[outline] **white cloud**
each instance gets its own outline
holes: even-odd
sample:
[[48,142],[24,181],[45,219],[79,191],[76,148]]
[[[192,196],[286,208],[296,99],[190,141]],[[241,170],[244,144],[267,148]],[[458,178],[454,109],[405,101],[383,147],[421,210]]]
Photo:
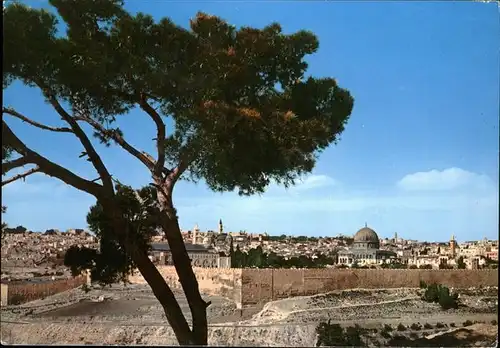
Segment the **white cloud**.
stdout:
[[329,176],[325,175],[309,175],[295,186],[290,189],[298,191],[310,190],[325,187],[333,186],[338,184],[338,182]]
[[400,180],[396,185],[400,188],[407,191],[447,191],[459,189],[465,189],[480,190],[492,188],[494,184],[488,176],[471,172],[458,168],[453,167],[441,171],[437,170],[433,170],[426,172],[419,172],[407,175]]

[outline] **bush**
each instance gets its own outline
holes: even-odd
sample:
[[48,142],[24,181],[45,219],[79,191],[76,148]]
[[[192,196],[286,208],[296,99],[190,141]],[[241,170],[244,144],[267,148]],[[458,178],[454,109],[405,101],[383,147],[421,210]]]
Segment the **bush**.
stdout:
[[382,331],[381,334],[382,337],[386,339],[390,339],[392,337],[390,333],[387,331]]
[[417,331],[421,330],[422,327],[421,326],[419,323],[413,323],[412,325],[411,323],[410,329]]
[[432,329],[433,327],[431,324],[427,323],[425,323],[423,327],[425,328],[423,329]]
[[383,331],[391,332],[393,329],[391,326],[392,325],[386,324],[385,324],[383,328]]
[[414,332],[410,333],[409,337],[412,339],[416,339],[418,338],[418,334]]
[[473,324],[472,321],[468,320],[466,320],[463,324],[463,326],[469,326]]
[[424,281],[420,280],[419,285],[420,288],[422,289],[426,289],[427,287],[427,285]]
[[439,303],[442,309],[446,310],[449,309],[454,308],[454,309],[458,308],[458,294],[451,294],[449,288],[445,286],[436,284],[430,284],[424,289],[426,289],[422,298],[423,301],[434,303]]
[[318,338],[316,346],[362,346],[363,344],[361,337],[361,329],[357,325],[354,327],[349,327],[345,330],[338,324],[330,324],[330,320],[328,323],[320,323],[316,329],[316,333],[318,334]]
[[444,328],[445,326],[443,323],[439,322],[438,322],[435,327],[438,328]]
[[400,323],[399,325],[398,323],[397,330],[400,331],[406,331],[407,327],[406,329],[406,326]]
[[497,320],[492,320],[491,323],[491,325],[497,325]]
[[345,332],[345,346],[352,346],[357,347],[362,346],[361,333],[361,332],[360,328],[356,325],[355,327],[348,327]]
[[455,327],[456,326],[455,323],[450,323],[450,327]]

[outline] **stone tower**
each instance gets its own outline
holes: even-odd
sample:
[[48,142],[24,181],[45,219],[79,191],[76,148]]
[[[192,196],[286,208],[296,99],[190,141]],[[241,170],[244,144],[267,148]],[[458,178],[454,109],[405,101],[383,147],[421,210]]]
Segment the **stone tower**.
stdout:
[[222,234],[223,232],[223,224],[221,218],[219,221],[219,234]]
[[192,244],[196,244],[197,242],[197,237],[199,230],[198,224],[196,224],[193,229],[192,238]]
[[457,245],[455,238],[453,234],[452,236],[449,243],[451,254],[452,258],[455,258],[456,254],[456,243]]

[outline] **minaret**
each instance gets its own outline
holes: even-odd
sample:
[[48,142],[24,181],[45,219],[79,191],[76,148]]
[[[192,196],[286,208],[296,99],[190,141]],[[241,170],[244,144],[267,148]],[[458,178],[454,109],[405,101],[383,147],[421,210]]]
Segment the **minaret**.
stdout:
[[199,231],[199,229],[198,224],[196,224],[193,229],[192,240],[192,244],[196,244],[197,240],[197,235]]
[[398,241],[398,236],[397,232],[395,232],[395,235],[394,240],[396,244]]
[[450,241],[450,246],[451,254],[452,258],[455,258],[456,254],[456,242],[455,237],[453,234]]
[[223,224],[221,218],[219,221],[219,234],[222,234],[223,232]]

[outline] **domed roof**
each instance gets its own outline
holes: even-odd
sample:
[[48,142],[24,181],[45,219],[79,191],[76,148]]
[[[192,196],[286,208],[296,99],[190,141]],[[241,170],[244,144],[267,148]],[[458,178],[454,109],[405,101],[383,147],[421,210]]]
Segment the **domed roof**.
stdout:
[[366,242],[379,243],[379,239],[377,233],[372,229],[366,226],[362,228],[354,235],[354,242]]

